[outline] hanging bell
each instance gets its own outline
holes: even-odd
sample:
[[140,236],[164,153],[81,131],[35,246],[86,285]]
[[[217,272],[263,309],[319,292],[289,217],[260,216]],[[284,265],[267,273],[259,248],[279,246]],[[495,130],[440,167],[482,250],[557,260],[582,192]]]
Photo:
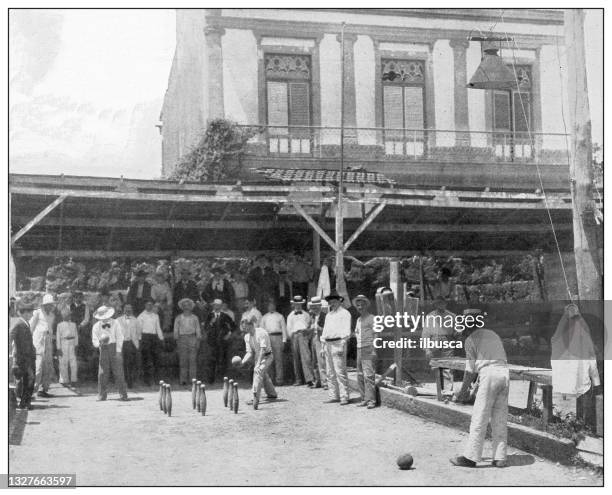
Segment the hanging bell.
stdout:
[[468,88],[479,89],[488,89],[507,90],[516,86],[515,76],[511,70],[507,67],[499,56],[497,48],[486,48],[484,52],[481,62],[467,86]]

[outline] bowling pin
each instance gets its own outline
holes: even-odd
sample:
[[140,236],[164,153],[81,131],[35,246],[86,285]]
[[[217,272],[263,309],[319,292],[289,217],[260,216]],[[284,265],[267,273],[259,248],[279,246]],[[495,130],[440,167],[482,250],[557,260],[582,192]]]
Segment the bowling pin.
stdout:
[[196,406],[197,412],[201,412],[201,388],[202,382],[198,380],[196,383]]
[[172,407],[172,403],[171,388],[170,384],[166,384],[166,402],[165,400],[166,406],[166,412],[168,416],[171,416]]
[[229,381],[229,397],[228,401],[230,410],[230,413],[233,409],[234,395],[234,389],[233,385],[234,381],[235,380],[231,379]]
[[164,383],[165,382],[161,381],[159,383],[160,387],[159,392],[159,404],[160,410],[165,412],[165,405],[164,407],[165,395]]
[[205,386],[205,384],[202,384],[201,387],[201,405],[200,403],[201,414],[204,416],[206,412],[207,402]]
[[239,403],[238,383],[236,381],[234,384],[234,413],[236,414],[238,413]]
[[196,378],[192,379],[192,407],[195,411],[196,407],[196,400],[197,396],[196,383]]
[[223,390],[223,399],[224,407],[227,407],[228,405],[229,386],[229,382],[228,377],[224,377]]

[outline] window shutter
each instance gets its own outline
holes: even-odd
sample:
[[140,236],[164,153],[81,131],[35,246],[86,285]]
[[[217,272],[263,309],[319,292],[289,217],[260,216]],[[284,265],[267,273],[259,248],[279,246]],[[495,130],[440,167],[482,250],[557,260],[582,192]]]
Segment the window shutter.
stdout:
[[402,88],[399,86],[384,86],[384,124],[385,128],[404,128],[403,115]]
[[408,129],[422,129],[424,126],[423,92],[423,87],[408,86],[404,88],[405,118],[405,127]]
[[530,105],[530,93],[524,93],[514,92],[514,111],[515,131],[527,133],[529,131],[531,110]]
[[[289,124],[292,126],[310,126],[309,83],[298,82],[289,82]],[[292,135],[303,136],[308,136],[308,129],[292,129]]]
[[[288,126],[288,106],[287,83],[281,82],[267,81],[267,95],[268,125],[273,126]],[[270,133],[279,133],[280,129],[271,128]]]
[[510,113],[509,94],[504,92],[494,92],[494,130],[508,131],[511,129],[510,122]]

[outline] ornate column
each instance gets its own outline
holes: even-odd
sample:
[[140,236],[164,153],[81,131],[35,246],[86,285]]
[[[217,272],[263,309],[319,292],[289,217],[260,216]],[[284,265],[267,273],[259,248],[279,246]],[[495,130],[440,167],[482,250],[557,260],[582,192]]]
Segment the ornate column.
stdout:
[[449,43],[453,51],[454,63],[454,117],[456,134],[455,139],[457,145],[465,146],[469,146],[469,133],[463,133],[458,131],[469,131],[468,93],[467,92],[467,64],[466,51],[469,46],[469,41],[466,39],[453,39]]
[[224,118],[223,70],[222,37],[225,31],[223,28],[212,25],[208,25],[204,29],[206,44],[206,51],[207,61],[206,74],[208,90],[208,119]]
[[[344,126],[355,128],[357,124],[356,115],[356,100],[355,77],[354,50],[354,45],[357,39],[357,35],[350,33],[345,33],[344,36]],[[357,144],[357,132],[353,129],[345,130],[345,143]],[[336,40],[342,43],[342,37],[339,33]]]

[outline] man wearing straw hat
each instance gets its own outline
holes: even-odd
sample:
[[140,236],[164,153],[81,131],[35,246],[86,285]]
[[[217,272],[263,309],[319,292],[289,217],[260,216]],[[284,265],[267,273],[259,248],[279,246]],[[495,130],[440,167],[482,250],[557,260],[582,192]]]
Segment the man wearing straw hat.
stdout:
[[294,385],[297,386],[304,384],[301,382],[302,372],[305,383],[310,387],[314,387],[314,373],[308,333],[310,327],[311,321],[309,314],[303,310],[304,298],[299,295],[295,295],[292,301],[293,310],[287,317],[287,334],[291,342],[295,380]]
[[122,361],[118,356],[121,351],[123,343],[123,335],[118,322],[112,318],[115,312],[114,308],[106,306],[101,306],[94,314],[94,319],[97,320],[92,329],[92,343],[94,347],[99,349],[98,390],[98,401],[104,401],[107,399],[108,387],[108,378],[111,370],[122,401],[127,401],[127,392],[124,377]]
[[376,355],[373,345],[374,333],[373,329],[374,323],[374,317],[369,311],[370,301],[365,295],[358,295],[353,301],[353,305],[359,312],[359,316],[356,323],[355,332],[357,340],[357,376],[358,386],[361,397],[361,401],[358,406],[367,406],[368,409],[373,409],[376,405],[375,377],[374,362]]
[[53,360],[53,345],[52,340],[55,321],[55,302],[54,297],[50,294],[44,294],[42,301],[41,308],[34,311],[32,318],[29,323],[32,331],[33,341],[36,351],[36,373],[34,390],[38,392],[38,397],[52,397],[48,392],[49,387],[54,375]]
[[325,298],[329,302],[330,310],[326,317],[321,339],[325,344],[326,365],[328,382],[329,399],[326,403],[340,402],[340,405],[349,405],[349,396],[348,379],[346,367],[347,349],[347,344],[351,331],[351,315],[348,310],[342,307],[343,297],[336,292],[333,292]]
[[192,313],[195,306],[194,301],[189,298],[184,298],[177,303],[183,312],[176,317],[174,324],[174,337],[177,343],[177,347],[179,359],[180,375],[180,385],[187,385],[190,379],[196,377],[196,364],[198,347],[201,339],[201,332],[199,319]]

